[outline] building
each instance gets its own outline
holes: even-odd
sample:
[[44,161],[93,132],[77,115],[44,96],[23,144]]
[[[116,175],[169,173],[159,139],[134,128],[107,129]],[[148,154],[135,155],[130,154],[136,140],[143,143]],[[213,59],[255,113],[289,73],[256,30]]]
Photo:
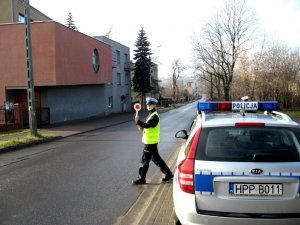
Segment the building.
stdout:
[[[161,89],[161,98],[162,104],[166,104],[167,105],[174,101],[177,102],[192,101],[200,98],[200,86],[199,88],[200,83],[196,77],[180,77],[176,82],[176,87],[174,91],[173,86],[173,82],[172,78],[167,78],[162,80]],[[175,97],[174,95],[173,97],[174,93],[175,91]]]
[[188,101],[195,100],[195,99],[199,99],[200,97],[199,90],[200,90],[199,86],[199,82],[192,81],[188,81],[186,84],[186,88],[185,88],[187,91],[188,96],[186,96]]
[[[31,32],[33,63],[33,75],[34,79],[36,108],[38,121],[42,119],[44,111],[48,112],[47,118],[50,123],[55,123],[86,118],[96,116],[102,116],[131,110],[130,83],[129,67],[130,61],[129,48],[112,40],[105,38],[96,39],[73,30],[53,21],[47,16],[30,5]],[[25,45],[24,0],[0,0],[1,13],[0,18],[0,102],[0,124],[3,119],[1,115],[5,105],[17,104],[22,111],[24,127],[28,118],[26,55]]]
[[[32,22],[31,27],[32,43],[33,73],[35,89],[35,97],[37,110],[47,107],[50,111],[50,123],[55,123],[85,118],[102,115],[107,115],[110,111],[109,96],[105,93],[106,85],[112,83],[112,67],[113,67],[111,46],[53,21],[51,22]],[[24,36],[25,28],[25,24],[4,24],[0,25],[0,58],[1,62],[0,67],[0,102],[8,101],[20,104],[23,110],[27,110],[27,84],[26,61],[25,40]]]
[[150,74],[150,83],[151,87],[150,96],[155,98],[158,99],[160,98],[159,81],[158,76],[158,64],[154,63],[151,63]]
[[104,36],[97,36],[93,37],[111,46],[112,50],[112,61],[114,62],[114,66],[112,74],[112,83],[105,86],[105,92],[109,99],[109,113],[127,112],[131,110],[131,91],[130,68],[130,48],[108,38]]
[[[24,23],[25,19],[24,16],[24,1],[22,0],[0,0],[0,7],[1,11],[0,16],[0,24],[9,23]],[[53,20],[47,16],[33,7],[31,5],[30,8],[30,15],[31,21],[46,21]]]

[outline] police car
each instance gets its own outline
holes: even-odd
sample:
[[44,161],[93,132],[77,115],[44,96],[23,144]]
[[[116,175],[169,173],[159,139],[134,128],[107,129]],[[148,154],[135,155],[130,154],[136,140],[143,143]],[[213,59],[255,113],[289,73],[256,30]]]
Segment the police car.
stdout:
[[300,131],[299,124],[295,122],[287,115],[276,111],[279,107],[278,102],[255,102],[244,101],[240,102],[198,102],[198,113],[189,135],[187,131],[183,130],[177,132],[174,137],[188,139],[185,145],[179,152],[173,184],[173,197],[175,217],[175,224],[184,224],[253,225],[267,224],[278,225],[300,224]]

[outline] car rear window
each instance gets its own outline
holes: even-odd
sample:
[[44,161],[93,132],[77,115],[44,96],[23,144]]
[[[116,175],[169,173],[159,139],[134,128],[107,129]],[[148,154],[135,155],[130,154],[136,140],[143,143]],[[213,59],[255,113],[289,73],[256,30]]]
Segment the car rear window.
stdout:
[[299,129],[278,127],[219,127],[215,128],[204,128],[201,133],[197,149],[196,160],[222,161],[251,162],[259,161],[262,162],[275,162],[296,161],[300,161],[300,133]]

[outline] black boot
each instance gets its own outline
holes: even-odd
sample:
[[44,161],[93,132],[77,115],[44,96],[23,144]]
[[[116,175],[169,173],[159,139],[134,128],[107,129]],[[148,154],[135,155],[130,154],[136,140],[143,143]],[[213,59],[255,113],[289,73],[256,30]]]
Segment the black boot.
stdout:
[[146,183],[145,179],[139,178],[137,179],[132,181],[132,184],[135,185],[139,185],[146,184]]
[[172,179],[173,179],[173,174],[171,173],[172,174],[168,174],[163,178],[162,179],[163,182],[166,182]]

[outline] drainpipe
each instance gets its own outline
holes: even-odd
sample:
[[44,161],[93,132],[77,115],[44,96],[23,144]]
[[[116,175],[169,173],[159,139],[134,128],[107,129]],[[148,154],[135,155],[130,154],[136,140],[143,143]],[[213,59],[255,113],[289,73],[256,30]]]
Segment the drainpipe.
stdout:
[[14,1],[16,0],[11,0],[11,9],[12,17],[12,21],[10,22],[14,23],[15,13],[14,7],[15,9],[14,5]]

